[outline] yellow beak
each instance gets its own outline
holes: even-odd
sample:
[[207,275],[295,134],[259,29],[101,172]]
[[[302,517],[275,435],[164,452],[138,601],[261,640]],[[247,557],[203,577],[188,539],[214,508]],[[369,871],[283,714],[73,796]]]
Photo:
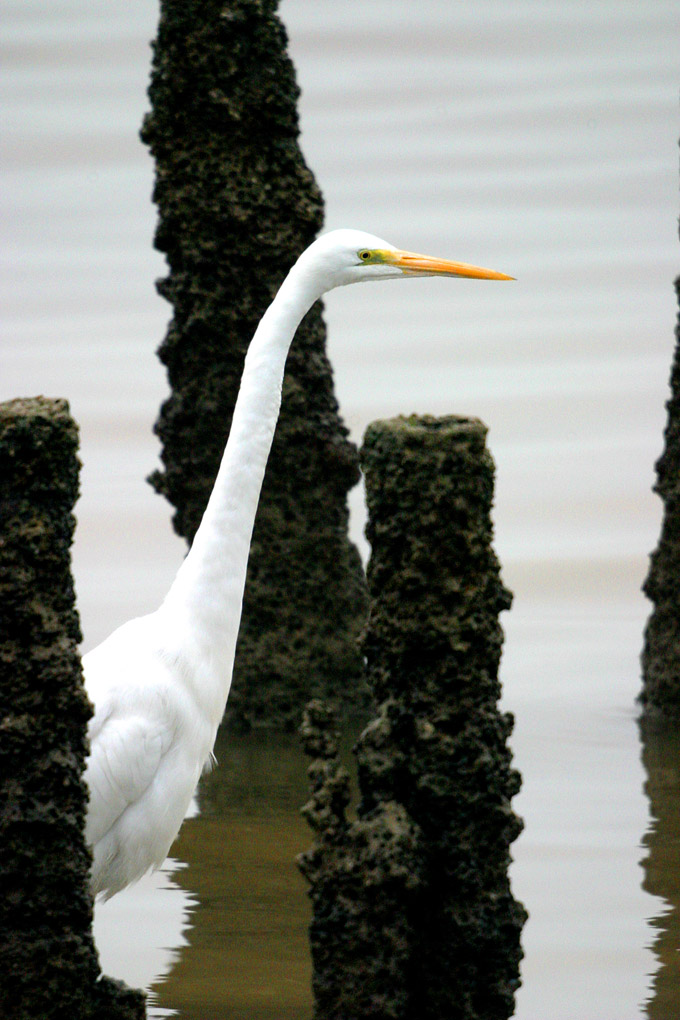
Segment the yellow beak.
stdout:
[[514,280],[515,278],[499,272],[476,266],[446,260],[400,250],[384,252],[386,261],[400,268],[406,275],[441,275],[445,276],[494,280]]

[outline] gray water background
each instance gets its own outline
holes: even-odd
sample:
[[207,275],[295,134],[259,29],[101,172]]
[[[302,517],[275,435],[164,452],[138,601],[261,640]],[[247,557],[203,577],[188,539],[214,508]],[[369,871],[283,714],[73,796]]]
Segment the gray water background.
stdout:
[[[403,412],[474,414],[486,421],[496,466],[495,545],[516,602],[505,617],[504,706],[517,715],[512,747],[525,784],[514,805],[527,827],[514,849],[513,888],[528,910],[519,1020],[620,1020],[640,1016],[655,963],[649,919],[663,914],[664,903],[642,890],[641,841],[649,821],[635,712],[642,631],[649,607],[639,591],[660,526],[660,501],[651,493],[654,461],[661,451],[675,315],[672,281],[677,272],[678,6],[669,2],[432,3],[283,0],[281,7],[301,88],[302,148],[326,196],[327,227],[360,226],[404,247],[489,266],[517,276],[516,284],[437,280],[342,290],[327,297],[329,348],[342,413],[357,443],[370,420]],[[4,0],[2,51],[2,322],[0,399],[40,393],[67,397],[81,428],[82,488],[73,561],[86,650],[125,620],[157,606],[185,551],[170,529],[170,509],[143,480],[157,464],[158,446],[151,429],[167,385],[154,353],[170,317],[152,282],[166,270],[153,248],[152,161],[138,139],[157,17],[155,1]],[[267,845],[248,814],[225,808],[225,828],[212,832],[218,812],[205,811],[186,825],[178,846],[195,864],[121,895],[97,914],[97,933],[106,970],[147,985],[176,967],[207,909],[188,880],[213,838],[221,847],[240,822],[254,847]],[[260,787],[266,802],[271,765],[258,742],[224,751],[219,773],[237,804]],[[304,988],[291,995],[290,1013],[269,1002],[276,983],[266,968],[249,981],[243,1016],[307,1016]],[[275,801],[290,828],[305,787],[302,765],[292,763]],[[293,868],[281,887],[295,889],[292,959],[304,951],[304,890]],[[211,919],[223,958],[240,935],[225,893],[224,917]],[[353,536],[365,552],[362,496],[352,494]],[[181,1016],[241,1016],[222,1002]],[[157,984],[159,1016],[174,1005],[165,1000]],[[303,825],[291,842],[307,840]]]

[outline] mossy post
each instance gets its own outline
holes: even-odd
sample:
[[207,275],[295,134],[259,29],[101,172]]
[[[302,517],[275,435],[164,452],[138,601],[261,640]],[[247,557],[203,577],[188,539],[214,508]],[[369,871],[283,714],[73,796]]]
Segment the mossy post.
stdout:
[[[676,724],[680,723],[680,315],[676,331],[676,344],[671,373],[664,450],[656,465],[657,478],[655,489],[663,501],[663,517],[661,533],[656,550],[652,553],[649,572],[643,590],[654,605],[646,629],[642,657],[643,687],[640,699],[646,714],[659,716]],[[680,278],[675,283],[677,297],[680,304]]]
[[[159,353],[172,389],[155,428],[162,441],[163,471],[152,476],[153,485],[175,505],[175,530],[191,542],[210,493],[227,437],[248,342],[289,267],[323,225],[323,200],[298,146],[297,86],[275,0],[163,0],[149,92],[152,108],[141,131],[156,160],[155,200],[160,211],[155,245],[168,256],[169,274],[158,286],[175,313]],[[280,419],[268,466],[252,543],[242,620],[227,718],[237,725],[297,726],[304,701],[316,694],[345,698],[345,704],[360,707],[364,699],[357,639],[366,614],[365,582],[358,554],[347,538],[347,491],[358,481],[358,460],[338,413],[327,356],[321,307],[318,303],[301,323],[288,360]]]
[[317,1020],[396,1018],[403,1020],[494,1020],[512,1016],[521,960],[520,935],[527,913],[513,897],[508,880],[509,849],[522,827],[510,804],[520,785],[507,744],[513,718],[497,710],[502,632],[497,618],[512,600],[501,581],[492,543],[493,462],[485,446],[486,427],[476,419],[412,417],[374,423],[368,429],[361,453],[369,514],[367,532],[372,549],[368,572],[371,613],[363,642],[369,686],[379,709],[356,743],[360,799],[356,821],[346,820],[347,780],[337,761],[328,712],[316,702],[309,705],[302,732],[310,756],[313,796],[305,812],[317,834],[315,847],[300,860],[314,901],[311,938]]
[[92,898],[89,891],[90,856],[83,835],[87,796],[82,777],[86,753],[86,729],[91,710],[83,690],[78,647],[80,635],[70,568],[70,548],[74,525],[73,509],[78,493],[77,431],[65,401],[37,398],[0,403],[0,727],[0,873],[2,877],[0,1015],[7,1020],[98,1020],[102,1017],[141,1020],[145,1015],[143,995],[101,977],[92,935]]

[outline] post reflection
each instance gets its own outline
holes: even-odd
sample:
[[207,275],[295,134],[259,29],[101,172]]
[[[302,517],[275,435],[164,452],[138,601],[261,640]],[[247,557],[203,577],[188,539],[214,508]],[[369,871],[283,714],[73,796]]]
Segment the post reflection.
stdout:
[[649,828],[642,841],[647,853],[642,862],[644,873],[643,889],[663,901],[658,914],[649,921],[653,933],[652,950],[658,962],[658,968],[652,978],[646,1014],[650,1020],[665,1020],[676,1015],[680,998],[680,735],[678,728],[643,720],[641,725],[642,760],[647,776],[645,790],[649,799],[651,820]]

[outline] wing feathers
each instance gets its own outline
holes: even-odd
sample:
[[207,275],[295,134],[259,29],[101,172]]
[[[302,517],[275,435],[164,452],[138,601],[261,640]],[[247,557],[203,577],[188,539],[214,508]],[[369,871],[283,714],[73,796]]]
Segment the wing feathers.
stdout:
[[91,844],[97,843],[115,823],[126,808],[140,799],[157,774],[163,757],[172,746],[174,728],[158,720],[140,715],[122,718],[113,713],[109,716],[92,741],[85,777],[91,792],[86,837]]

